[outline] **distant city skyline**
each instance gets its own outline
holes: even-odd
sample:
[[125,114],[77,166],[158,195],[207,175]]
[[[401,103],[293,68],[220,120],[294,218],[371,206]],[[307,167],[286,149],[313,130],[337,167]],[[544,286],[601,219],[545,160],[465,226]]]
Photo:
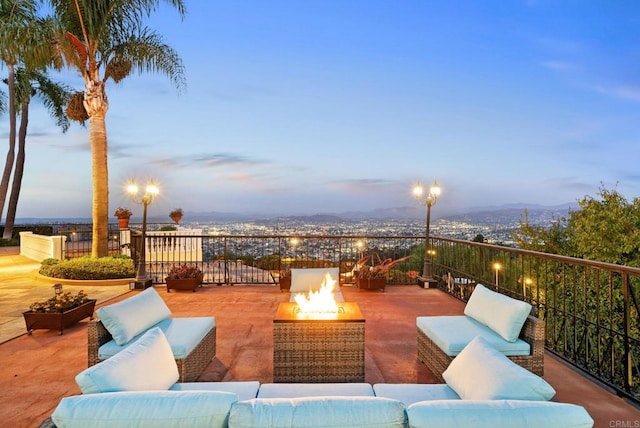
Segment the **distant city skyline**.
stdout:
[[[373,210],[416,205],[410,190],[417,180],[428,186],[437,179],[443,190],[433,213],[435,218],[477,207],[520,203],[549,206],[575,202],[586,195],[597,196],[599,186],[614,188],[630,199],[639,196],[640,176],[637,171],[639,139],[640,87],[637,25],[640,3],[597,0],[579,2],[534,0],[444,1],[401,0],[394,2],[352,0],[187,2],[185,22],[165,6],[148,22],[184,59],[188,87],[180,95],[162,75],[131,76],[118,85],[107,84],[110,106],[107,116],[110,177],[110,212],[127,205],[139,219],[143,209],[129,200],[123,189],[128,180],[157,180],[162,193],[149,209],[150,216],[161,217],[177,206],[189,213],[214,211],[301,215]],[[35,99],[31,108],[25,172],[17,218],[91,217],[91,167],[88,128],[75,125],[63,135]],[[83,85],[80,76],[65,71],[57,77],[80,91]],[[0,136],[8,140],[8,118],[1,115]]]

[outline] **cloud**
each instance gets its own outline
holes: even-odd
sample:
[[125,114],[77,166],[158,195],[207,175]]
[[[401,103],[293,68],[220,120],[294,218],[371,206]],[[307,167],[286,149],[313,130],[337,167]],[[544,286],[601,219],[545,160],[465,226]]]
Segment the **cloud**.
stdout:
[[356,193],[377,191],[398,184],[396,181],[381,179],[348,179],[346,180],[337,180],[328,182],[327,185],[331,188],[338,190]]
[[621,86],[608,88],[599,86],[594,89],[600,93],[609,96],[622,99],[634,101],[640,101],[640,88],[631,86]]
[[156,159],[150,162],[159,166],[180,168],[187,167],[191,168],[196,167],[202,167],[206,168],[215,167],[254,167],[258,165],[269,165],[269,162],[237,154],[219,153],[213,154],[190,155],[180,156],[174,156]]
[[553,60],[543,61],[542,64],[544,67],[555,71],[562,72],[574,71],[578,71],[582,69],[582,67],[576,64],[570,62]]

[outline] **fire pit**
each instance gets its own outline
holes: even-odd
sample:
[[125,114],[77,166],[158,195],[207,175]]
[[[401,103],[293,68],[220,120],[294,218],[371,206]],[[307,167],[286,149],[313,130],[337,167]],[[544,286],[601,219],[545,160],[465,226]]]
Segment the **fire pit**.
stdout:
[[300,382],[311,383],[334,382],[364,382],[364,332],[365,320],[357,304],[342,302],[337,305],[337,312],[303,312],[296,303],[280,303],[273,322],[274,338],[274,382]]

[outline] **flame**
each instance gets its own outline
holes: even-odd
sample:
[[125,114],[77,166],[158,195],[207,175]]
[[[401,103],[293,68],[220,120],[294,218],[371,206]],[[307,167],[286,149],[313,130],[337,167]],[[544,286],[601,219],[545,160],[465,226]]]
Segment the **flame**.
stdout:
[[295,301],[300,309],[301,313],[337,313],[339,309],[333,293],[336,282],[328,272],[325,276],[320,288],[316,291],[311,290],[306,297],[304,293],[296,293],[294,296]]

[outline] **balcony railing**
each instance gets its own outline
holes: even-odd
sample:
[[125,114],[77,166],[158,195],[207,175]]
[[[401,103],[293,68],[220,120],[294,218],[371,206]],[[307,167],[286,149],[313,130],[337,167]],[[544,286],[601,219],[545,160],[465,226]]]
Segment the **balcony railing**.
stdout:
[[[531,303],[537,316],[546,322],[546,349],[612,388],[621,396],[640,403],[640,320],[639,315],[640,269],[480,243],[441,238],[431,238],[431,273],[438,278],[437,287],[462,300],[468,299],[475,285],[481,283],[502,293]],[[414,256],[391,269],[388,284],[415,284],[417,276],[422,273],[424,250],[424,237],[402,236],[322,236],[312,235],[290,236],[276,235],[174,236],[147,235],[147,248],[163,248],[162,252],[147,258],[147,271],[156,283],[163,283],[167,272],[174,264],[197,263],[205,273],[205,282],[211,284],[277,284],[281,273],[292,267],[336,266],[340,268],[342,283],[353,282],[352,274],[362,256],[374,254],[382,258],[396,259],[409,255]],[[202,252],[180,251],[182,247],[193,244],[194,239],[201,243]],[[112,248],[120,248],[118,236],[114,231]],[[72,255],[81,254],[79,243]],[[199,254],[194,261],[192,254]]]

